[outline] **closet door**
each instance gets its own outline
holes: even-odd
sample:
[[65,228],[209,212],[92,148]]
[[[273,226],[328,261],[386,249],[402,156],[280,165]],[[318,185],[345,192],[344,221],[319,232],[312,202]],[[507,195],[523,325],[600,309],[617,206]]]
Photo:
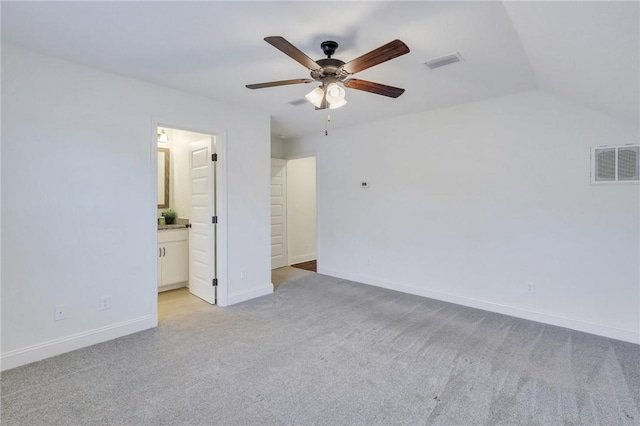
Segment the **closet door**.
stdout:
[[286,219],[286,160],[272,158],[271,161],[271,265],[273,269],[288,265],[287,254],[287,239],[286,230],[287,226]]

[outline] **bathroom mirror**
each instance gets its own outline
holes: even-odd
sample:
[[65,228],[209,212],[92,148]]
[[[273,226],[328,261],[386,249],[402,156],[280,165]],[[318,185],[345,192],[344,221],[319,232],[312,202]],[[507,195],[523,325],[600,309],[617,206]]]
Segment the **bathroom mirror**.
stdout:
[[158,176],[157,180],[158,184],[158,191],[157,196],[159,209],[169,208],[170,172],[170,150],[167,148],[158,148],[158,165],[157,170]]

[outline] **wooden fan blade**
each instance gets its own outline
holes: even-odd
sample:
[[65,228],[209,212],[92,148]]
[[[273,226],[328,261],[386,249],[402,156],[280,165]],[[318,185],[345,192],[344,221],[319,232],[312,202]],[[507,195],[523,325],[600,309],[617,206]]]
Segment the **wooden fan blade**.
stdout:
[[352,89],[360,90],[369,92],[393,98],[397,98],[405,92],[405,89],[385,85],[378,83],[357,79],[348,79],[343,82],[345,87]]
[[264,40],[284,53],[304,66],[310,70],[316,70],[322,67],[285,39],[279,36],[271,36],[264,38]]
[[290,79],[292,80],[287,80],[268,82],[256,84],[252,84],[246,85],[247,88],[252,89],[258,89],[263,88],[280,86],[287,85],[307,83],[310,83],[314,81],[313,79]]
[[407,45],[400,40],[396,39],[343,65],[341,68],[350,74],[356,73],[392,59],[408,53],[410,51]]

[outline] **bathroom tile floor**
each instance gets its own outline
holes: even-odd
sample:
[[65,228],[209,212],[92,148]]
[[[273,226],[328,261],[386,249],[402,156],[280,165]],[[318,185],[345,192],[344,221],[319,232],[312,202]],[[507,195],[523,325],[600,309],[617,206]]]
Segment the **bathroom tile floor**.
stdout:
[[211,308],[214,306],[189,293],[189,289],[186,287],[158,293],[158,323],[170,317],[183,314],[207,307]]
[[[189,293],[189,289],[186,287],[158,293],[158,323],[168,318],[181,315],[201,309],[215,307]],[[306,276],[312,275],[315,273],[302,269],[287,266],[285,267],[272,270],[272,282],[274,286],[274,291],[278,291],[279,286]]]

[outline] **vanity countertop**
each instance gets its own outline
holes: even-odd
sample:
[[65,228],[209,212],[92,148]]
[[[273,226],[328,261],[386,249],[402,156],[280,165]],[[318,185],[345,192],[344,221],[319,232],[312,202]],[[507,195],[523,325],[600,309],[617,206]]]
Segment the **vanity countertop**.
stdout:
[[168,225],[158,225],[157,229],[160,231],[161,230],[165,230],[180,229],[187,228],[187,225],[185,224],[172,224]]
[[174,224],[166,224],[160,225],[159,223],[157,227],[158,231],[163,230],[168,230],[179,229],[188,228],[189,226],[189,219],[181,218],[176,218],[176,223]]

